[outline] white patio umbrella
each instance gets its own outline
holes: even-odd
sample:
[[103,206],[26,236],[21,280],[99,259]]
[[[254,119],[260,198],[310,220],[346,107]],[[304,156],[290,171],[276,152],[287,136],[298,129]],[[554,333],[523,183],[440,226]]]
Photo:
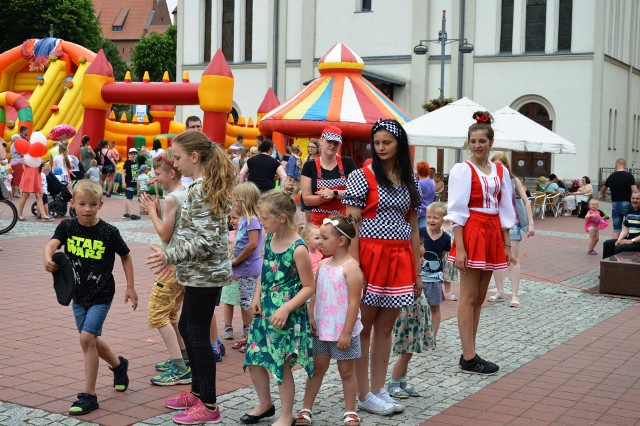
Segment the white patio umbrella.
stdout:
[[[467,134],[469,126],[474,123],[472,116],[475,111],[486,111],[486,108],[465,97],[411,121],[403,126],[408,134],[410,145],[441,148],[463,148],[467,140]],[[507,132],[494,128],[495,132],[494,143],[494,149],[501,150],[524,150],[524,140],[513,138]]]
[[498,110],[493,113],[494,121],[493,126],[496,133],[496,140],[498,131],[503,132],[510,136],[523,141],[524,145],[524,151],[557,153],[576,154],[576,145],[555,133],[551,131],[513,109],[507,106]]

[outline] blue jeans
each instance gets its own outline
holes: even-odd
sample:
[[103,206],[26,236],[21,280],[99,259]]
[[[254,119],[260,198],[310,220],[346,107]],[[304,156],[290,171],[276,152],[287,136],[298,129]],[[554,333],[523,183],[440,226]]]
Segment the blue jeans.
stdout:
[[624,217],[627,215],[631,207],[631,203],[626,201],[613,201],[612,204],[612,214],[611,216],[613,224],[613,232],[621,232]]
[[102,327],[112,303],[106,304],[98,304],[86,307],[73,302],[72,306],[77,328],[80,334],[83,331],[99,337],[102,333]]

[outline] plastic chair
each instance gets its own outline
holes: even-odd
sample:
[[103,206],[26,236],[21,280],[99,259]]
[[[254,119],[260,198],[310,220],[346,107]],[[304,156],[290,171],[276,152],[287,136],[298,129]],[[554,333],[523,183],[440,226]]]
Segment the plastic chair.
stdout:
[[558,193],[547,196],[546,204],[549,209],[553,215],[557,218],[564,204],[564,200],[559,198],[562,194]]
[[540,213],[540,219],[544,221],[544,217],[546,206],[547,195],[545,194],[541,194],[533,197],[531,204],[532,208],[532,210],[535,215],[536,209],[539,209]]

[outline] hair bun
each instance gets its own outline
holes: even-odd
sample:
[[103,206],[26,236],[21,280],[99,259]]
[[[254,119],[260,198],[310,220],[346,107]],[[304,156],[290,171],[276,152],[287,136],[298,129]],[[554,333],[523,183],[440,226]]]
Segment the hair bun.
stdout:
[[477,123],[483,123],[490,124],[494,121],[492,116],[491,115],[488,111],[475,111],[472,117]]

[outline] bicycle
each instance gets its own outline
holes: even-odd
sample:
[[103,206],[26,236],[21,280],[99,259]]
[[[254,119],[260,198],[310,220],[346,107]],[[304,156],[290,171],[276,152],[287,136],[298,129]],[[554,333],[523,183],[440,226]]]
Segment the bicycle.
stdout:
[[8,192],[2,183],[0,183],[2,186],[2,191],[0,191],[0,235],[8,232],[15,227],[18,220],[18,214],[17,209],[10,199]]

